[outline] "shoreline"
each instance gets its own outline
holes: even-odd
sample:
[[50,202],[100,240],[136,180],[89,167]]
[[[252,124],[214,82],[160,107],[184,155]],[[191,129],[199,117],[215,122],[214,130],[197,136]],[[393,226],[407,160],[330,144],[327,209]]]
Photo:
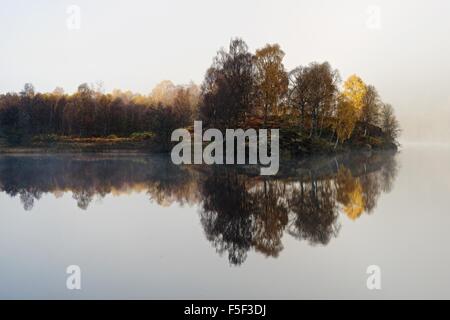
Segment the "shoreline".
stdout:
[[[154,146],[141,146],[137,147],[123,146],[109,146],[95,145],[81,146],[67,145],[63,146],[59,145],[57,146],[16,146],[0,147],[0,155],[34,155],[43,154],[56,155],[63,154],[67,155],[72,154],[76,155],[85,154],[125,155],[170,155],[170,151],[157,150]],[[389,152],[397,153],[400,151],[398,146],[384,146],[375,148],[356,146],[346,146],[345,148],[341,148],[331,151],[328,149],[321,150],[314,152],[297,152],[295,153],[288,149],[280,149],[280,157],[285,158],[292,158],[292,159],[322,156],[330,156],[354,153]]]

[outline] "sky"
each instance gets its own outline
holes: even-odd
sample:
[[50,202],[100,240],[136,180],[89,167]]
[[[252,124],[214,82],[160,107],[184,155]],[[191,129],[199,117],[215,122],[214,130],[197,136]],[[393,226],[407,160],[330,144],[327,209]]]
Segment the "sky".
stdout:
[[102,83],[106,92],[118,88],[147,94],[159,82],[166,79],[181,84],[191,81],[200,83],[216,52],[222,47],[226,47],[232,37],[242,37],[252,51],[269,43],[279,43],[286,54],[285,65],[288,70],[315,61],[326,61],[339,70],[343,79],[354,73],[362,77],[365,82],[376,86],[384,101],[391,103],[407,123],[421,117],[432,119],[437,112],[446,120],[441,125],[444,131],[450,118],[450,8],[450,2],[445,0],[382,1],[372,0],[238,0],[219,1],[213,0],[125,0],[75,0],[65,1],[37,0],[33,1],[15,0],[0,0],[0,93],[19,91],[27,81],[33,83],[38,92],[52,91],[57,85],[72,93],[80,83]]

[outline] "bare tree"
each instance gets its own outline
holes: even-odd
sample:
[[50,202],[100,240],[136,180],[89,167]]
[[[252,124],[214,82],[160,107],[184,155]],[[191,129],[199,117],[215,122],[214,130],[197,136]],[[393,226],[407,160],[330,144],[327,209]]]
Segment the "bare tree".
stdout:
[[360,120],[363,124],[364,128],[364,136],[367,136],[368,125],[377,125],[379,121],[380,113],[380,108],[381,102],[377,91],[375,87],[370,84],[367,89],[363,98],[363,105],[361,111],[361,115]]
[[395,116],[393,107],[389,104],[384,104],[382,109],[381,112],[381,127],[385,136],[385,137],[389,142],[394,143],[398,137],[401,131],[397,118]]
[[254,99],[254,77],[253,56],[248,50],[246,43],[240,39],[235,39],[231,41],[228,51],[220,50],[215,58],[212,66],[207,72],[202,88],[203,103],[201,109],[202,116],[207,122],[211,122],[217,126],[221,127],[229,125],[237,125],[240,121],[244,121],[246,116],[252,108]]
[[340,80],[339,74],[337,70],[332,69],[328,62],[318,63],[313,62],[306,67],[299,67],[293,70],[290,75],[291,79],[291,88],[290,97],[292,104],[300,110],[301,124],[303,129],[306,124],[306,119],[310,119],[309,128],[310,126],[310,136],[317,136],[322,125],[327,116],[331,116],[333,108],[338,91],[338,84]]

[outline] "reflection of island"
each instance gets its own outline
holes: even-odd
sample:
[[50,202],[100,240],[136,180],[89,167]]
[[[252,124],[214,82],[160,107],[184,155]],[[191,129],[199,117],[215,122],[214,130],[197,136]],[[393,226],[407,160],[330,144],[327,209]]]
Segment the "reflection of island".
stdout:
[[52,193],[57,196],[70,191],[81,209],[86,210],[94,197],[103,197],[108,194],[119,194],[134,191],[146,191],[151,199],[161,205],[169,205],[175,202],[181,204],[197,204],[200,208],[200,218],[207,238],[220,254],[227,253],[231,264],[238,265],[244,262],[248,251],[252,249],[265,255],[275,257],[283,250],[282,236],[286,233],[300,240],[306,240],[312,245],[328,243],[339,231],[338,213],[343,211],[351,220],[358,219],[364,212],[371,213],[374,209],[381,192],[390,192],[397,172],[395,156],[388,153],[375,153],[370,155],[364,154],[345,155],[329,158],[316,158],[299,162],[293,161],[282,163],[279,174],[273,177],[255,175],[255,167],[204,166],[176,167],[165,156],[139,157],[75,156],[0,156],[0,190],[13,197],[19,196],[26,210],[31,210],[35,201],[45,193]]

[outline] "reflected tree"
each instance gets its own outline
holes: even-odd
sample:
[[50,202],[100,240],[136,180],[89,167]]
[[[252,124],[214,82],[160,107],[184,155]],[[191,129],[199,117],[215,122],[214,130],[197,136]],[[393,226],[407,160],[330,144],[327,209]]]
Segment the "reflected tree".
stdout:
[[101,156],[0,156],[0,192],[19,198],[25,210],[30,211],[38,200],[45,194],[51,193],[58,197],[69,191],[81,210],[89,211],[89,207],[95,197],[104,197],[109,194],[119,195],[136,191],[148,194],[149,200],[162,206],[177,205],[196,205],[199,209],[200,220],[206,236],[218,253],[227,255],[231,265],[240,265],[246,261],[249,252],[253,251],[269,257],[277,257],[283,250],[283,236],[289,235],[300,241],[305,241],[312,245],[327,245],[340,231],[339,215],[340,211],[354,221],[366,213],[373,212],[382,192],[391,192],[398,169],[394,154],[384,153],[373,153],[304,160],[282,163],[278,175],[273,177],[263,177],[254,174],[254,168],[235,166],[174,166],[166,156],[133,157]]
[[236,265],[242,264],[245,260],[253,242],[253,222],[254,198],[248,192],[245,179],[234,172],[218,170],[214,170],[206,179],[203,183],[201,188],[202,198],[202,205],[201,220],[207,239],[212,242],[218,253],[221,254],[228,252],[228,257],[231,264]]
[[336,236],[339,230],[339,225],[337,221],[338,213],[336,209],[336,203],[333,194],[332,186],[330,181],[318,181],[314,178],[311,182],[301,182],[299,188],[295,188],[289,202],[289,206],[291,211],[291,215],[288,232],[297,239],[302,240],[306,240],[313,245],[317,244],[326,245],[330,240],[332,236]]
[[288,222],[288,206],[286,202],[285,195],[286,188],[284,183],[279,181],[273,181],[266,180],[257,184],[252,190],[253,203],[255,203],[253,225],[253,245],[256,250],[268,256],[277,257],[283,249],[281,239],[284,233],[285,228]]

